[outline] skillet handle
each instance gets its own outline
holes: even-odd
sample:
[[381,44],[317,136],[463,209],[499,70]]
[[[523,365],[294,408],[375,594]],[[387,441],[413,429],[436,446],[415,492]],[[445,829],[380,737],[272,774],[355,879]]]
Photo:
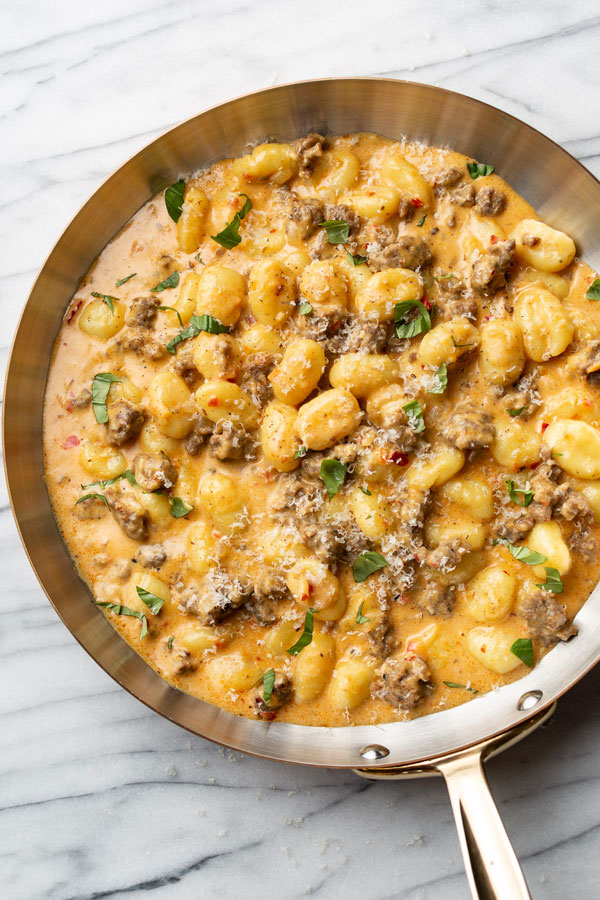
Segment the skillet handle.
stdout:
[[481,748],[475,748],[444,760],[436,762],[435,767],[444,776],[449,793],[461,847],[466,872],[473,900],[530,900],[530,894],[521,868],[489,789],[483,768]]

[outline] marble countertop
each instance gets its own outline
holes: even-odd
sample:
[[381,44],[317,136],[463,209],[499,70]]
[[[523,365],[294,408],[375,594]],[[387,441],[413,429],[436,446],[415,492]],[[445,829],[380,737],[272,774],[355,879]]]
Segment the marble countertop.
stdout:
[[[122,900],[144,893],[158,900],[223,897],[247,900],[295,900],[307,896],[330,900],[457,900],[469,896],[444,784],[436,779],[370,785],[347,773],[297,768],[251,758],[195,738],[154,714],[123,691],[85,654],[55,615],[32,574],[19,541],[3,484],[0,501],[1,607],[0,896],[5,900]],[[0,218],[4,250],[0,255],[0,294],[4,323],[0,337],[0,365],[5,368],[11,336],[38,266],[80,205],[112,170],[161,131],[209,106],[249,90],[307,77],[381,74],[435,84],[477,97],[516,115],[555,139],[600,176],[600,141],[598,97],[600,15],[592,0],[525,4],[517,0],[433,0],[419,5],[402,0],[380,0],[368,8],[355,0],[344,3],[207,0],[105,0],[100,4],[22,0],[0,5],[0,164],[4,174]],[[600,673],[597,668],[562,701],[550,725],[488,765],[489,779],[535,898],[596,898],[600,832]]]

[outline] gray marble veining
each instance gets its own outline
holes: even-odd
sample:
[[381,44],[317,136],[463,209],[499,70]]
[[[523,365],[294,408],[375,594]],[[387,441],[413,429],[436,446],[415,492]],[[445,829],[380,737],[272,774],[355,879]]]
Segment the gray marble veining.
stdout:
[[[117,687],[76,644],[45,600],[19,543],[3,485],[0,496],[0,555],[4,596],[0,610],[0,657],[3,689],[0,699],[0,896],[6,900],[121,900],[145,893],[161,900],[197,898],[292,900],[308,896],[331,900],[457,900],[468,896],[444,785],[434,779],[385,785],[364,783],[348,773],[294,768],[258,760],[214,746],[160,719]],[[312,0],[280,2],[107,0],[100,4],[24,0],[0,4],[0,161],[2,170],[0,292],[4,323],[0,335],[0,367],[5,368],[10,338],[34,275],[61,230],[104,177],[158,133],[206,107],[246,91],[296,79],[334,75],[386,75],[432,83],[477,97],[515,114],[552,137],[600,175],[600,137],[598,97],[600,14],[592,0],[524,2],[492,0],[410,3],[405,0],[328,4]],[[488,765],[491,783],[536,899],[596,898],[600,838],[600,672],[595,671],[562,701],[551,725]]]

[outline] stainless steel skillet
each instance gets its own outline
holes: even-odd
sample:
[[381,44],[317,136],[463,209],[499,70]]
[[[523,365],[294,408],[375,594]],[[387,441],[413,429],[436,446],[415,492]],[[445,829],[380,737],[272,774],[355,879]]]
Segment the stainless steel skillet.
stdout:
[[272,136],[289,140],[315,129],[328,132],[373,131],[396,139],[402,135],[431,144],[451,147],[495,166],[499,173],[540,212],[544,219],[571,233],[589,264],[600,268],[600,183],[559,146],[515,118],[475,100],[437,88],[386,79],[327,79],[272,88],[218,106],[169,131],[136,155],[106,181],[80,211],[56,244],[31,291],[14,340],[5,387],[3,431],[6,473],[15,519],[33,568],[56,611],[83,647],[116,681],[157,712],[193,732],[233,748],[272,759],[308,765],[350,768],[369,778],[393,778],[441,772],[447,779],[473,897],[519,900],[530,895],[486,785],[480,760],[528,733],[548,716],[555,701],[600,659],[600,589],[596,589],[578,616],[579,635],[570,643],[556,647],[522,680],[460,707],[405,723],[332,729],[259,722],[236,717],[167,686],[116,633],[89,600],[89,592],[76,574],[53,517],[44,485],[41,429],[43,396],[53,344],[65,310],[80,278],[108,241],[146,200],[181,174],[243,151],[246,144]]

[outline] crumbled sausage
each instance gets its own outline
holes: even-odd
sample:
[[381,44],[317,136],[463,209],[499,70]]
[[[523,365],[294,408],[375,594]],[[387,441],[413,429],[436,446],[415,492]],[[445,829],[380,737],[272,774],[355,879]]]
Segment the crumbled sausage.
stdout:
[[494,216],[498,215],[505,210],[507,203],[506,195],[502,192],[491,187],[485,187],[480,189],[477,193],[475,208],[478,213],[483,216]]
[[266,702],[264,698],[264,683],[254,689],[252,700],[254,706],[257,714],[260,718],[269,720],[275,718],[277,710],[291,699],[293,692],[293,688],[291,680],[287,674],[280,672],[275,672],[274,680],[269,700]]
[[388,329],[385,324],[381,324],[373,319],[366,319],[352,315],[346,315],[336,332],[330,337],[328,344],[329,351],[334,354],[340,354],[360,352],[371,353],[380,353],[386,345],[388,340]]
[[425,240],[409,235],[399,236],[396,242],[380,250],[373,252],[368,252],[368,263],[371,269],[377,272],[389,268],[407,268],[415,270],[430,264],[433,258],[432,252]]
[[298,330],[301,335],[324,344],[328,349],[336,344],[338,340],[338,336],[343,328],[346,317],[344,311],[340,308],[326,311],[320,314],[313,312],[309,315],[299,315],[297,321]]
[[335,459],[347,465],[352,464],[356,460],[358,453],[358,446],[353,442],[339,443],[325,452],[311,452],[303,458],[301,464],[302,474],[309,477],[316,478],[320,477],[320,472],[321,464],[324,459]]
[[373,687],[374,695],[398,709],[407,710],[412,710],[422,701],[431,685],[431,673],[424,660],[418,656],[408,659],[388,658],[381,667],[379,677]]
[[238,361],[230,338],[225,333],[213,336],[210,344],[211,354],[211,362],[214,368],[214,373],[213,377],[228,381],[235,381],[239,373]]
[[142,541],[146,540],[148,536],[148,512],[141,504],[128,482],[120,481],[106,489],[105,494],[110,510],[118,524],[127,536],[133,540]]
[[232,578],[224,569],[213,568],[205,577],[201,587],[190,587],[184,590],[179,596],[179,606],[196,616],[206,625],[215,625],[236,611],[250,599],[252,594],[252,589],[236,577]]
[[455,205],[463,207],[472,207],[475,203],[475,189],[473,184],[467,184],[453,191],[450,196],[451,202]]
[[162,490],[170,490],[177,479],[178,473],[168,456],[161,451],[158,455],[143,453],[136,455],[133,464],[133,472],[136,480],[144,491],[151,492]]
[[446,188],[455,186],[462,179],[462,171],[454,166],[450,166],[435,174],[434,191],[437,194],[442,193],[438,188]]
[[191,456],[195,456],[199,453],[207,438],[213,431],[214,427],[214,423],[209,420],[201,414],[197,414],[194,419],[193,429],[184,441],[184,447],[187,453]]
[[491,415],[470,403],[462,403],[457,405],[453,411],[440,426],[441,433],[451,445],[461,450],[468,450],[487,447],[491,444],[495,437],[496,431]]
[[452,318],[461,318],[476,319],[478,311],[478,305],[476,299],[472,296],[467,296],[466,289],[461,280],[452,274],[452,278],[439,278],[437,281],[438,297],[436,303],[436,309],[439,306],[442,312]]
[[521,242],[524,246],[533,247],[538,245],[541,241],[540,237],[532,234],[524,233],[521,238]]
[[467,551],[469,550],[469,545],[462,539],[455,538],[453,539],[443,540],[436,548],[428,552],[424,560],[429,567],[445,572],[453,570]]
[[455,587],[450,585],[445,585],[437,580],[432,579],[426,581],[423,591],[417,598],[417,605],[422,609],[433,615],[438,615],[446,617],[452,614],[455,601]]
[[341,204],[326,204],[325,209],[326,221],[345,221],[349,226],[349,234],[354,235],[360,230],[360,217],[351,207]]
[[291,212],[291,220],[293,227],[304,240],[310,237],[317,231],[319,226],[325,219],[325,209],[324,205],[320,200],[312,198],[306,199],[299,199],[294,195]]
[[98,519],[103,517],[107,512],[107,507],[105,502],[98,496],[91,495],[75,504],[73,511],[77,518],[81,520]]
[[595,563],[598,551],[597,544],[594,537],[590,531],[588,523],[576,520],[576,525],[571,534],[569,540],[569,547],[574,550],[584,562],[590,563]]
[[76,408],[81,409],[85,408],[90,405],[92,398],[92,394],[90,390],[84,387],[76,397],[72,399],[71,406]]
[[256,443],[241,424],[225,419],[217,423],[208,443],[209,449],[212,455],[221,460],[236,459],[249,459],[254,458],[256,450]]
[[164,357],[167,352],[166,348],[150,337],[145,329],[126,329],[114,346],[116,350],[129,350],[152,360],[158,360]]
[[571,361],[571,366],[577,373],[586,377],[588,382],[595,385],[600,384],[600,340],[594,339],[585,342],[577,353],[573,354]]
[[303,481],[293,475],[283,475],[278,478],[269,498],[269,504],[272,511],[281,512],[293,510],[301,520],[317,510],[323,505],[323,488],[313,482],[309,483]]
[[192,356],[188,354],[179,353],[174,359],[172,365],[173,370],[184,380],[189,387],[193,388],[198,385],[202,377],[196,366]]
[[170,676],[175,676],[188,673],[195,670],[196,664],[190,652],[182,647],[178,646],[177,642],[173,642],[163,658],[164,667]]
[[302,175],[310,173],[317,159],[322,156],[326,140],[324,136],[318,133],[311,133],[306,136],[296,141],[294,147],[298,155],[299,169]]
[[252,599],[247,604],[248,612],[257,620],[260,625],[266,626],[274,624],[278,618],[278,607],[280,602],[286,600],[291,596],[284,578],[281,574],[272,569],[264,568],[259,577],[254,583]]
[[272,388],[268,376],[276,364],[275,355],[263,352],[250,355],[244,362],[242,372],[242,385],[244,389],[250,396],[254,404],[261,409],[272,397]]
[[577,627],[568,621],[565,605],[559,602],[552,593],[542,589],[537,589],[530,594],[520,603],[518,611],[527,621],[529,634],[543,645],[548,646],[560,640],[564,641],[568,640],[577,634]]
[[148,544],[140,546],[136,554],[136,561],[145,568],[152,568],[159,570],[167,559],[167,552],[162,544]]
[[528,508],[523,508],[516,506],[505,506],[501,511],[495,520],[493,528],[495,535],[500,538],[507,540],[513,544],[524,538],[532,529],[536,521],[534,516]]
[[481,254],[472,265],[471,280],[471,288],[486,296],[505,288],[507,281],[507,274],[513,263],[515,244],[514,239],[510,239],[492,244],[487,251]]
[[383,659],[387,658],[394,648],[394,630],[384,614],[374,627],[366,634],[372,651],[377,656]]
[[135,437],[140,431],[144,421],[144,416],[143,412],[130,404],[126,401],[119,401],[110,407],[109,417],[109,421],[106,426],[108,443],[115,446],[122,446]]
[[145,328],[149,329],[153,327],[161,302],[160,298],[154,297],[139,297],[133,300],[126,322],[128,326]]

